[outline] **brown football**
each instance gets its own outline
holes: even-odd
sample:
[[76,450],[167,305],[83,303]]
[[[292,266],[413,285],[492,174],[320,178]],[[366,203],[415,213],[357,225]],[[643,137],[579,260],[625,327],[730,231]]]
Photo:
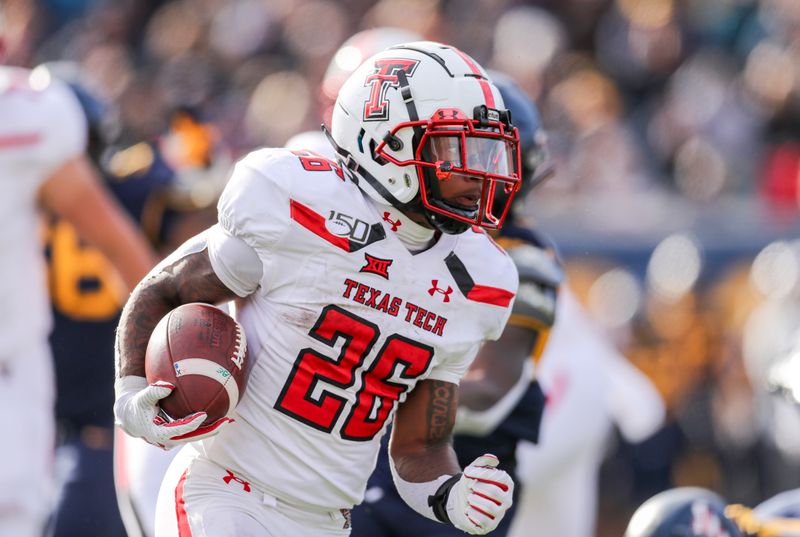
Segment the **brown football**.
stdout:
[[231,414],[244,393],[249,365],[246,341],[242,328],[233,318],[217,307],[203,303],[192,303],[178,306],[160,320],[150,337],[146,352],[145,371],[148,383],[167,381],[177,388],[167,397],[160,401],[161,408],[171,419],[179,419],[200,411],[207,413],[206,425]]

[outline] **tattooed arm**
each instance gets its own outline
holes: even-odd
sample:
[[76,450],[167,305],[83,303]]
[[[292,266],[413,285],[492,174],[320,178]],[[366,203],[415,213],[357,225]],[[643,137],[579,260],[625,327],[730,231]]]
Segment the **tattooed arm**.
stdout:
[[161,318],[177,306],[192,302],[221,303],[232,299],[237,296],[222,283],[213,270],[206,249],[179,258],[173,262],[162,266],[137,285],[126,304],[123,310],[117,333],[116,366],[118,378],[130,375],[144,376],[144,366],[145,352],[151,333]]
[[423,380],[418,383],[397,411],[390,444],[390,453],[398,474],[408,482],[423,482],[433,480],[444,474],[453,475],[461,471],[452,447],[451,434],[455,419],[458,400],[458,387],[452,383],[434,380]]
[[409,506],[422,515],[454,526],[467,533],[484,535],[496,527],[512,503],[513,481],[507,473],[496,468],[498,461],[492,454],[479,457],[461,472],[452,446],[451,437],[458,402],[457,387],[454,383],[432,380],[425,380],[418,383],[397,411],[390,446],[393,476],[398,493]]
[[117,332],[115,397],[114,410],[116,424],[131,436],[141,438],[164,449],[169,449],[182,442],[200,439],[217,433],[222,424],[232,420],[224,417],[211,424],[203,425],[207,417],[206,412],[197,412],[186,417],[174,416],[170,423],[159,417],[158,401],[169,395],[175,387],[162,381],[149,386],[144,374],[145,351],[152,331],[162,317],[177,306],[191,302],[220,303],[234,298],[235,294],[223,284],[213,270],[207,251],[204,247],[181,256],[177,251],[153,270],[150,275],[137,285],[124,308]]

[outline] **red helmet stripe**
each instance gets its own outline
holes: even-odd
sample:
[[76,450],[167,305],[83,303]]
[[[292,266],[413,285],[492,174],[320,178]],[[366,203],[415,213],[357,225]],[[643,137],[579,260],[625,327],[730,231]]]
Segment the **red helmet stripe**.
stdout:
[[457,48],[453,47],[453,49],[465,62],[472,72],[474,74],[479,75],[476,79],[479,83],[483,92],[487,107],[491,108],[495,108],[495,102],[490,85],[486,78],[484,78],[479,68],[472,58]]

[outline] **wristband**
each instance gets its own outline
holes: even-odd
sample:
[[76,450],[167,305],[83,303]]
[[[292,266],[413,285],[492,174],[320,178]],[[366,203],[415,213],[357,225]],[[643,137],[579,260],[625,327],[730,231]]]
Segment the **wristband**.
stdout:
[[429,496],[427,502],[429,507],[431,507],[434,515],[439,521],[448,524],[452,524],[446,509],[448,496],[453,486],[459,481],[462,476],[462,472],[452,476],[441,484],[435,494]]
[[[417,512],[429,519],[442,522],[441,514],[437,514],[432,507],[430,498],[434,497],[441,492],[443,484],[450,481],[454,478],[460,478],[460,473],[456,476],[443,475],[432,481],[418,483],[404,480],[397,472],[393,461],[390,456],[390,467],[397,492],[407,505]],[[447,491],[444,491],[444,500],[443,505],[446,505]]]

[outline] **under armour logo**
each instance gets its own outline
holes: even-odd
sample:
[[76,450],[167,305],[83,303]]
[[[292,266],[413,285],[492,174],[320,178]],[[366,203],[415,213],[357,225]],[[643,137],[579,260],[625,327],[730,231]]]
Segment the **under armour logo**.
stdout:
[[391,225],[391,230],[395,233],[402,224],[401,219],[393,220],[389,217],[391,216],[389,212],[383,212],[383,220]]
[[434,278],[431,282],[432,286],[428,291],[428,295],[432,296],[436,293],[441,293],[443,296],[443,302],[448,303],[450,300],[450,295],[453,291],[452,287],[448,285],[446,290],[438,287],[438,280]]
[[250,483],[237,476],[230,471],[226,469],[227,475],[222,478],[225,483],[228,484],[232,481],[239,483],[243,486],[243,490],[246,492],[251,492]]
[[378,275],[388,280],[389,278],[388,269],[394,261],[390,259],[389,260],[377,258],[365,253],[365,257],[366,263],[359,271]]

